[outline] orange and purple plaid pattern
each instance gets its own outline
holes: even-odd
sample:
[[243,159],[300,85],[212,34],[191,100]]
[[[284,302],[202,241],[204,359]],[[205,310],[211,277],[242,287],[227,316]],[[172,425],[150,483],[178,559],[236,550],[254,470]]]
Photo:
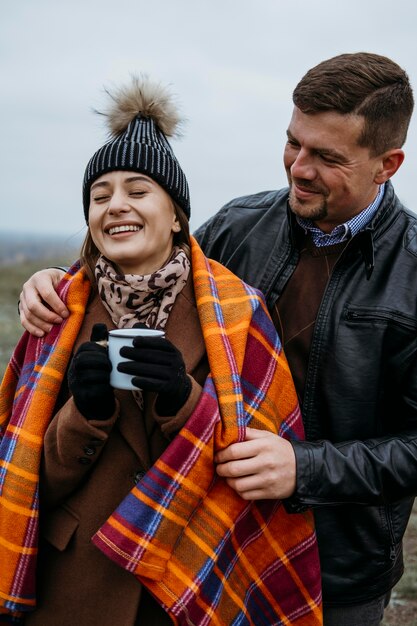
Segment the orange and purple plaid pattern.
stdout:
[[[299,626],[317,626],[322,623],[319,563],[312,515],[308,513],[289,516],[279,501],[245,502],[216,475],[213,462],[215,451],[244,438],[246,426],[266,429],[289,438],[303,438],[302,422],[290,373],[261,294],[243,283],[222,266],[205,258],[197,243],[192,240],[192,268],[197,304],[211,370],[198,405],[185,426],[157,462],[93,538],[96,545],[145,584],[166,609],[175,624],[256,625],[293,624]],[[43,340],[24,334],[16,348],[3,380],[0,398],[0,623],[20,623],[20,616],[35,608],[36,564],[39,531],[38,486],[43,437],[53,413],[58,392],[82,321],[89,292],[89,282],[75,264],[60,285],[60,293],[72,315]]]
[[233,442],[245,439],[246,426],[264,429],[291,438],[302,438],[303,432],[302,421],[292,380],[280,343],[260,292],[247,286],[221,265],[205,258],[197,244],[192,241],[192,264],[196,300],[209,360],[210,372],[198,405],[184,427],[159,459],[94,537],[93,542],[110,558],[136,576],[167,610],[175,624],[200,626],[214,624],[219,626],[244,625],[269,626],[284,624],[302,626],[317,626],[322,623],[320,571],[312,513],[288,515],[279,501],[245,502],[216,474],[213,459],[215,452]]
[[19,623],[16,616],[22,611],[32,610],[35,605],[35,574],[38,545],[39,504],[38,489],[40,462],[43,444],[43,437],[53,413],[57,396],[72,352],[72,347],[80,329],[91,284],[80,270],[78,265],[74,265],[61,282],[59,291],[70,311],[70,317],[60,326],[55,326],[46,337],[39,339],[25,333],[16,347],[5,373],[0,390],[0,623]]

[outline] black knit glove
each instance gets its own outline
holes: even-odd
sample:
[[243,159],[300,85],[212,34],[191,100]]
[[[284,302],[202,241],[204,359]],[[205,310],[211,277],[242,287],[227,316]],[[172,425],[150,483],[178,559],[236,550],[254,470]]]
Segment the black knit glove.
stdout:
[[94,324],[92,331],[90,341],[82,344],[74,356],[70,365],[68,373],[68,382],[75,404],[82,415],[88,419],[104,420],[109,418],[114,413],[115,407],[114,389],[110,386],[110,372],[112,367],[108,355],[107,348],[95,342],[106,340],[108,335],[107,329],[104,324]]
[[157,392],[158,396],[155,407],[158,414],[162,416],[174,415],[184,405],[190,394],[192,386],[191,381],[186,372],[182,354],[170,341],[163,337],[153,337],[139,336],[133,339],[133,347],[123,346],[120,351],[121,356],[130,359],[130,362],[123,362],[118,365],[118,371],[134,376],[131,383],[143,390]]

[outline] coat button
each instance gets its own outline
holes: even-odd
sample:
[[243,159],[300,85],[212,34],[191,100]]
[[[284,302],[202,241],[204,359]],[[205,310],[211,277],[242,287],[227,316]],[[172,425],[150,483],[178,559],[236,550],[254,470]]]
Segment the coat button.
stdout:
[[135,483],[136,484],[141,481],[144,476],[146,472],[143,470],[139,470],[135,473],[134,477],[134,481]]
[[93,455],[96,453],[96,448],[92,446],[84,446],[83,449],[84,453],[88,456],[92,456]]
[[78,457],[78,462],[83,465],[86,465],[91,464],[91,459],[86,457]]

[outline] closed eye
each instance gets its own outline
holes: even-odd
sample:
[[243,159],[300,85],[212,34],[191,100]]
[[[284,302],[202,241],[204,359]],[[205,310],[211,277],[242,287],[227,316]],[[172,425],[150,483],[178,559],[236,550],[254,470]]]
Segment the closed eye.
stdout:
[[319,157],[321,159],[326,163],[331,164],[339,164],[341,165],[347,162],[344,156],[332,150],[330,151],[317,149],[316,153]]
[[300,145],[297,141],[290,139],[288,139],[286,143],[292,147],[299,148],[300,146]]
[[333,155],[323,154],[321,154],[319,153],[320,158],[327,163],[332,164],[332,163],[336,163],[338,162],[334,157]]

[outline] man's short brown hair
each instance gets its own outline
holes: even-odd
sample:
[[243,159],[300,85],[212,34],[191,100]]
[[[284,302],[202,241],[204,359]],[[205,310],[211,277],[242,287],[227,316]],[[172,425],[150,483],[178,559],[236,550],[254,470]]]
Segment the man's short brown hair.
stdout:
[[342,54],[322,62],[308,71],[297,85],[293,93],[293,102],[303,113],[310,114],[326,111],[334,111],[344,114],[360,115],[364,117],[364,127],[358,142],[360,146],[368,147],[372,156],[379,155],[389,149],[402,147],[405,141],[414,103],[412,90],[408,76],[404,70],[389,58],[372,53],[360,52],[361,53]]

